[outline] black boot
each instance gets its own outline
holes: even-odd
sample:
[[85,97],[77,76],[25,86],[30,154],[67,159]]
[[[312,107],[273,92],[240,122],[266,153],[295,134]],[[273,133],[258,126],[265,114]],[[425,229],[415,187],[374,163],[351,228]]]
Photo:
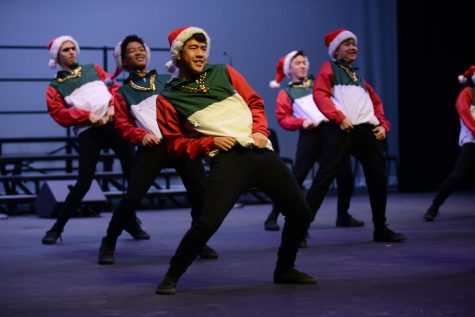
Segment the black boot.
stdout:
[[338,215],[336,222],[336,226],[339,227],[360,227],[364,226],[365,223],[362,221],[355,218],[351,215],[347,213],[343,214],[345,215]]
[[385,226],[379,229],[375,229],[373,237],[375,242],[402,242],[406,240],[407,239],[403,234],[395,232],[391,230]]
[[145,240],[150,239],[150,235],[140,227],[141,222],[138,217],[134,217],[136,218],[124,225],[124,230],[130,234],[135,240]]
[[99,250],[98,263],[102,265],[110,265],[115,263],[114,255],[115,251],[116,241],[110,242],[105,236],[102,240],[102,242]]
[[269,213],[269,214],[264,224],[265,228],[265,230],[270,231],[279,231],[280,229],[280,228],[277,222],[279,212],[274,209]]
[[156,288],[156,294],[165,295],[174,295],[176,292],[176,284],[178,280],[178,278],[172,276],[167,273]]
[[439,212],[438,211],[438,207],[436,207],[432,204],[424,215],[423,217],[425,221],[429,222],[434,221],[434,219],[438,216]]
[[58,237],[62,242],[61,236],[62,230],[61,230],[54,227],[53,228],[47,231],[42,239],[42,243],[45,245],[49,245],[56,244]]
[[274,272],[273,279],[274,283],[279,284],[316,284],[317,282],[315,278],[303,272],[301,272],[294,268],[286,270],[280,270],[276,269]]

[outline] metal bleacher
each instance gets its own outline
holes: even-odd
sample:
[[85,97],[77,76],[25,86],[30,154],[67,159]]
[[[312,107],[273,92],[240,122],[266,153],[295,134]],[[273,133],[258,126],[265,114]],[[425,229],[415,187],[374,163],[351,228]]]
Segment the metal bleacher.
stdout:
[[[17,204],[26,203],[32,204],[36,199],[43,183],[52,180],[68,180],[77,178],[77,164],[78,156],[75,137],[32,137],[30,138],[0,138],[0,183],[3,188],[0,198],[0,205],[11,214],[17,208]],[[114,153],[104,150],[100,156],[100,163],[95,174],[95,178],[99,183],[104,194],[108,198],[114,198],[121,197],[126,188],[126,180],[122,171],[113,169],[114,162],[117,158]],[[169,196],[168,198],[178,206],[183,205],[175,199],[171,195],[185,194],[184,186],[172,186],[172,182],[176,175],[176,171],[172,168],[165,168],[159,175],[149,191],[149,197],[158,195]],[[8,143],[12,144],[19,143],[59,143],[59,147],[54,151],[39,153],[23,153],[3,154],[2,147]]]

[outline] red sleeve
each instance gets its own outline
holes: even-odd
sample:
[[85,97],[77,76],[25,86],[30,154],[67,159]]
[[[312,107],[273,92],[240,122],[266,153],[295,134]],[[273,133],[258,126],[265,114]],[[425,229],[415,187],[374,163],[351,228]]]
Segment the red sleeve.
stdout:
[[303,118],[297,118],[293,116],[292,102],[290,98],[286,92],[282,88],[278,94],[276,104],[275,115],[278,122],[280,126],[284,129],[293,131],[302,128],[302,124],[304,120]]
[[375,115],[380,123],[380,125],[384,127],[387,133],[390,131],[390,123],[386,118],[384,115],[383,105],[381,100],[373,88],[369,84],[364,81],[363,82],[369,94],[370,98],[372,101]]
[[157,98],[157,118],[162,134],[164,135],[168,150],[178,156],[192,159],[201,158],[205,156],[214,149],[214,137],[202,135],[202,136],[191,138],[185,136],[183,130],[183,123],[175,109],[165,98],[159,95]]
[[251,111],[253,119],[253,124],[252,133],[256,132],[260,132],[269,137],[269,132],[267,129],[267,120],[266,115],[264,109],[264,105],[263,100],[250,86],[246,81],[241,74],[238,73],[235,69],[228,65],[227,64],[227,68],[231,84],[235,88],[237,92],[244,100],[249,107]]
[[135,145],[139,145],[145,136],[148,132],[145,130],[136,126],[134,117],[130,113],[129,108],[121,94],[117,92],[113,95],[114,101],[115,110],[114,117],[115,126],[119,131],[123,138],[131,144]]
[[473,103],[473,90],[469,87],[465,87],[460,93],[456,101],[456,108],[459,115],[462,121],[471,132],[475,135],[475,119],[471,112],[470,108]]
[[[97,72],[100,79],[101,79],[104,83],[106,79],[110,78],[110,75],[105,71],[98,65],[97,64],[93,64],[96,69]],[[119,88],[119,87],[118,83],[114,83],[114,84],[108,87],[110,93],[113,95],[116,93]],[[114,98],[110,99],[113,100],[113,99]]]
[[89,117],[90,111],[83,109],[79,109],[74,107],[68,108],[64,99],[57,90],[53,86],[49,86],[47,90],[46,96],[46,100],[49,113],[54,120],[63,127],[67,127],[77,125],[83,125],[89,123]]
[[345,117],[344,113],[337,109],[335,105],[331,99],[332,93],[332,83],[334,79],[334,75],[331,66],[330,62],[326,61],[322,66],[316,78],[313,90],[313,97],[315,102],[317,106],[324,116],[330,120],[334,121],[339,124]]

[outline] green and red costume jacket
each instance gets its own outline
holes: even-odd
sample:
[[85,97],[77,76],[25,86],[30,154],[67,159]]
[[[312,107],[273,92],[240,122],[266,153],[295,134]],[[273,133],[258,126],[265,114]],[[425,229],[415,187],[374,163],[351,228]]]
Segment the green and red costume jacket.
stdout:
[[124,83],[114,95],[115,115],[115,125],[125,140],[134,145],[140,145],[146,134],[152,134],[161,139],[162,135],[157,121],[156,106],[157,95],[163,90],[164,86],[171,76],[167,74],[157,74],[155,70],[150,70],[143,78],[135,73],[130,73]]
[[319,110],[314,102],[312,92],[313,92],[314,80],[313,76],[309,76],[309,78],[302,82],[291,82],[284,88],[280,90],[277,97],[275,114],[278,122],[281,127],[287,130],[293,131],[302,128],[303,121],[306,119],[313,121],[318,125],[320,123],[328,120]]
[[385,117],[382,103],[379,97],[371,86],[359,77],[349,64],[343,61],[327,61],[322,66],[317,76],[313,92],[313,96],[316,103],[321,112],[329,119],[339,124],[346,116],[355,125],[367,123],[375,126],[382,125],[388,133],[390,129],[390,123]]
[[118,88],[117,83],[108,88],[104,82],[110,76],[98,64],[89,64],[87,65],[78,66],[72,71],[59,71],[53,81],[51,81],[46,94],[46,99],[49,113],[56,122],[62,126],[67,127],[72,126],[76,135],[78,135],[92,126],[89,121],[89,114],[93,112],[101,117],[107,113],[112,96]]
[[[233,68],[227,65],[211,65],[207,64],[196,80],[188,81],[175,78],[168,83],[157,99],[157,109],[159,125],[166,139],[168,150],[179,156],[193,159],[203,157],[207,155],[212,156],[217,153],[214,143],[214,136],[231,136],[243,147],[254,147],[252,133],[259,132],[267,136],[269,135],[263,100],[249,85],[241,75]],[[268,141],[267,148],[272,149],[272,144]]]
[[466,143],[475,143],[475,102],[474,98],[475,92],[475,88],[471,87],[465,87],[460,93],[457,99],[456,104],[456,108],[459,115],[461,124],[461,128],[459,138],[459,145],[461,146]]

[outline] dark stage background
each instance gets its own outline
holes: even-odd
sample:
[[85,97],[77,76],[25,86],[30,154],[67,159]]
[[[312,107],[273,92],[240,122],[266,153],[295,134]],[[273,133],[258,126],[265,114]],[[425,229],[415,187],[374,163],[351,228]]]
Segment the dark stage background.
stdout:
[[456,99],[463,86],[458,83],[457,76],[461,74],[471,65],[475,65],[475,40],[473,34],[475,1],[452,1],[447,3],[405,1],[398,1],[398,40],[399,132],[400,166],[399,189],[403,191],[412,191],[435,190],[451,171],[459,152],[458,141],[460,125],[455,106]]

